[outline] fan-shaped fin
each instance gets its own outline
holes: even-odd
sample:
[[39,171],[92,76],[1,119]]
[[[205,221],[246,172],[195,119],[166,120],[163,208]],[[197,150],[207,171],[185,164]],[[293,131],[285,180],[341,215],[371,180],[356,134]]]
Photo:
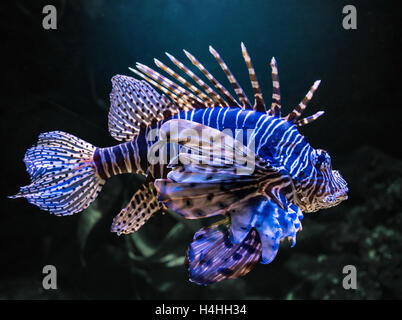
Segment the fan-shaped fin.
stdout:
[[9,198],[17,198],[24,197],[31,203],[37,206],[42,210],[46,210],[53,214],[61,216],[70,215],[84,210],[95,200],[105,182],[97,173],[93,160],[96,147],[83,140],[72,135],[61,131],[53,131],[40,134],[37,144],[31,148],[27,150],[24,159],[27,171],[30,175],[31,181],[29,185],[21,187],[19,193]]
[[108,117],[109,132],[116,140],[123,141],[131,141],[139,132],[141,127],[148,126],[154,121],[159,121],[164,119],[164,115],[179,112],[178,108],[171,103],[165,96],[158,93],[145,81],[141,81],[127,76],[117,75],[112,78],[112,90],[110,94],[110,101],[111,105]]
[[191,281],[201,285],[206,285],[224,280],[237,278],[245,275],[261,260],[261,243],[257,232],[253,228],[241,243],[234,244],[229,240],[228,224],[228,220],[223,220],[209,227],[200,229],[193,237],[193,241],[188,248],[185,263],[189,273],[190,282]]
[[123,234],[128,234],[136,231],[140,229],[154,213],[164,209],[164,206],[158,201],[155,188],[153,187],[152,183],[144,183],[134,194],[129,203],[114,219],[111,228],[111,232],[116,232],[118,235]]
[[[280,168],[275,168],[265,161],[257,157],[254,152],[235,139],[215,129],[191,121],[180,119],[174,119],[165,123],[161,128],[162,136],[168,137],[169,143],[176,143],[181,145],[185,148],[190,149],[191,153],[181,151],[177,157],[179,161],[165,179],[156,180],[155,185],[160,194],[160,200],[166,202],[167,207],[181,211],[183,216],[194,219],[224,213],[240,202],[256,195],[261,195],[272,201],[283,209],[285,200],[293,197],[294,187],[291,179],[287,172]],[[160,144],[167,143],[161,139]],[[158,148],[155,144],[152,148]]]

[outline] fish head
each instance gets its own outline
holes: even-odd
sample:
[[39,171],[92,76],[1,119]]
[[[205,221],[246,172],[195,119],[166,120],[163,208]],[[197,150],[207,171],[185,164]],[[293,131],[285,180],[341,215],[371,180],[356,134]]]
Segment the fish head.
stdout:
[[300,181],[297,191],[297,200],[296,201],[301,210],[305,212],[314,212],[323,209],[335,206],[348,198],[347,194],[348,190],[347,184],[341,175],[338,170],[332,170],[331,159],[327,151],[320,149],[312,149],[310,154],[308,175],[303,175],[302,171],[299,181]]

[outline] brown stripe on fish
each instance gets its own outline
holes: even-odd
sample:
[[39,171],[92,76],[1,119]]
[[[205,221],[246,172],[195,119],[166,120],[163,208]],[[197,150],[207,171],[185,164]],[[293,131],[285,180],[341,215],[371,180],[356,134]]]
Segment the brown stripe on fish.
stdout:
[[97,150],[99,150],[101,161],[101,165],[102,165],[107,178],[113,176],[112,166],[110,157],[109,153],[108,148],[100,148]]
[[280,89],[278,72],[276,60],[274,57],[271,60],[270,64],[272,71],[272,81],[273,85],[272,102],[271,107],[268,113],[268,114],[273,116],[280,117],[281,115],[281,106]]
[[[113,173],[113,175],[117,175],[122,173],[122,172],[117,163],[117,161],[115,153],[115,147],[110,147],[108,151],[109,153],[110,158],[111,166]],[[117,145],[116,147],[118,147]]]
[[[128,146],[132,148],[134,154],[133,159],[135,159],[131,162],[132,168],[132,172],[145,175],[147,171],[148,167],[148,148],[146,142],[144,142],[145,138],[145,134],[140,134],[139,136],[128,144]],[[142,142],[140,148],[139,146],[139,142]]]
[[262,95],[258,81],[255,74],[255,71],[252,65],[250,57],[245,46],[243,42],[241,44],[242,53],[248,69],[249,77],[251,82],[254,95],[255,99],[255,102],[253,108],[255,111],[264,112],[266,111],[265,106],[265,104]]
[[[132,141],[108,148],[97,148],[94,155],[93,162],[98,175],[103,179],[105,179],[115,175],[126,173],[131,173],[144,174],[147,168],[146,151],[140,153],[138,151],[138,146],[136,144],[138,137]],[[145,156],[145,160],[141,158]]]
[[118,172],[121,173],[125,173],[130,172],[126,164],[124,155],[122,147],[122,144],[121,144],[112,148],[112,153],[114,157],[114,167],[117,168]]
[[101,148],[97,148],[94,153],[93,159],[93,163],[95,168],[95,170],[98,176],[104,180],[105,180],[109,177],[104,168],[103,163],[101,157],[101,151],[100,153]]
[[128,172],[132,172],[132,166],[131,164],[129,151],[128,146],[129,144],[128,143],[120,145],[121,150],[124,161],[124,166],[126,167],[127,171]]

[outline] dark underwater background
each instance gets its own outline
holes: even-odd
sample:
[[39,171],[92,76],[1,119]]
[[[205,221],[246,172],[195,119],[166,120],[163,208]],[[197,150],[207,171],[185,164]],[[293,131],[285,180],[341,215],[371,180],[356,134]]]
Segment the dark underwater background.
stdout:
[[[167,0],[117,1],[89,0],[85,1],[16,1],[1,5],[2,54],[1,134],[0,299],[402,299],[402,189],[400,55],[401,38],[397,24],[402,19],[394,1],[355,1]],[[101,147],[117,144],[108,133],[107,119],[112,76],[116,74],[134,75],[127,69],[138,61],[151,66],[155,57],[168,64],[165,50],[188,63],[181,49],[188,49],[225,85],[226,79],[208,50],[210,44],[220,53],[250,97],[251,95],[247,71],[240,50],[241,40],[245,43],[251,56],[266,102],[270,102],[271,86],[269,62],[273,55],[278,60],[283,113],[291,112],[316,79],[321,79],[322,83],[306,111],[306,116],[325,109],[326,115],[301,130],[313,147],[330,151],[334,168],[339,169],[349,184],[349,199],[337,207],[306,215],[294,249],[284,241],[275,260],[269,265],[258,265],[245,277],[204,287],[189,282],[183,263],[185,251],[195,231],[208,222],[187,221],[170,214],[154,216],[138,233],[119,237],[109,232],[113,217],[124,207],[142,180],[135,175],[121,175],[108,181],[96,202],[83,212],[69,217],[55,217],[27,203],[24,199],[13,200],[6,198],[30,181],[22,159],[27,148],[35,143],[40,132],[63,130]],[[58,11],[58,30],[42,29],[42,7],[53,3]],[[42,289],[42,268],[48,264],[57,266],[58,290]],[[344,30],[342,8],[349,3],[357,7],[357,30]],[[355,265],[357,270],[357,290],[345,290],[342,285],[344,265]]]

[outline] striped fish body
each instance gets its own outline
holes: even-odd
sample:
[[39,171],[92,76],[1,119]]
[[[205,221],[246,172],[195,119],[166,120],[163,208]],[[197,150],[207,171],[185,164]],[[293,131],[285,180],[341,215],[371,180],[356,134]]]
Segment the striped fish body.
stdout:
[[[286,163],[286,168],[297,177],[297,167],[293,165],[297,159],[300,167],[308,165],[298,159],[301,149],[307,152],[312,150],[302,135],[298,133],[296,127],[288,122],[269,115],[251,110],[246,110],[236,107],[216,107],[204,109],[196,109],[181,112],[165,120],[155,122],[150,126],[142,129],[133,140],[108,148],[97,148],[94,155],[94,164],[99,175],[104,179],[119,174],[125,173],[148,174],[151,166],[148,152],[153,145],[159,141],[158,129],[166,122],[172,119],[183,119],[199,123],[224,132],[231,135],[246,145],[252,144],[258,156],[272,164],[280,166]],[[152,173],[152,179],[165,178],[169,171],[166,167],[169,162],[169,159],[164,166],[157,166]],[[150,134],[154,129],[156,134]]]

